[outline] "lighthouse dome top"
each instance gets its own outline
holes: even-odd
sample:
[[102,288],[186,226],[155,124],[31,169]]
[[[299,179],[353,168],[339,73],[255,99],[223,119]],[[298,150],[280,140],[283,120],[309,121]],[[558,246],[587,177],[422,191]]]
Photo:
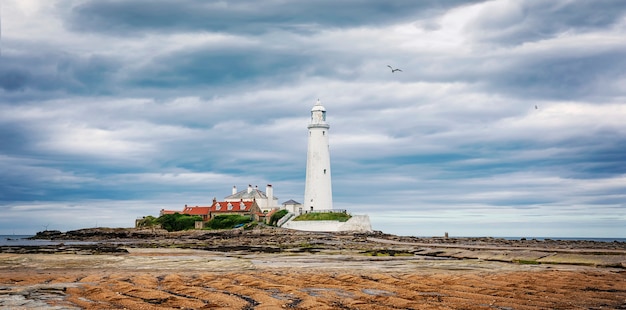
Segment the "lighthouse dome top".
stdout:
[[318,111],[326,112],[324,111],[326,111],[325,107],[321,104],[320,100],[318,99],[316,103],[311,110],[311,112]]

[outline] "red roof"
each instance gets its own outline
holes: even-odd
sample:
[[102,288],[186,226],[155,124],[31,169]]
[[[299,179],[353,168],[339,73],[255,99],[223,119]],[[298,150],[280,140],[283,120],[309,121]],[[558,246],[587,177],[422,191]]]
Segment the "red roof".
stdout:
[[210,207],[201,207],[195,206],[197,207],[185,207],[182,212],[182,214],[193,215],[208,215]]
[[219,202],[215,201],[209,208],[209,212],[245,212],[250,211],[254,203],[253,201],[225,202]]
[[255,202],[251,201],[247,201],[227,202],[228,201],[220,202],[215,201],[211,206],[197,206],[193,207],[185,206],[182,211],[168,210],[161,210],[161,215],[166,214],[172,214],[177,213],[189,215],[193,215],[206,216],[210,213],[218,212],[216,213],[225,212],[225,213],[232,212],[249,212]]

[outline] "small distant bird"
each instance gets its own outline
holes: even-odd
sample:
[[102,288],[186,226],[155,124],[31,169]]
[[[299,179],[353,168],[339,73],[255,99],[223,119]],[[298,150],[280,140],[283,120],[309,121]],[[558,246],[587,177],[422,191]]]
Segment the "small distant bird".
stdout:
[[538,107],[539,106],[535,105],[535,109],[538,109]]
[[395,70],[392,66],[388,65],[387,65],[391,70],[392,74],[393,73],[397,71],[403,72],[402,70],[397,68]]

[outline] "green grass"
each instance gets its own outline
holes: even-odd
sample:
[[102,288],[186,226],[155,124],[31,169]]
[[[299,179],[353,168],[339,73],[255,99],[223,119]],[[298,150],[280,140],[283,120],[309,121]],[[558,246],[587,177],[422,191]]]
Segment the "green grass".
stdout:
[[283,209],[283,210],[278,211],[271,215],[270,222],[269,224],[272,226],[276,226],[277,222],[284,216],[288,213],[288,210]]
[[314,246],[310,244],[311,243],[305,242],[301,242],[298,246],[301,248],[311,248]]
[[414,254],[409,252],[392,250],[369,250],[361,253],[365,255],[366,256],[384,256],[382,257],[389,256],[394,256],[392,257],[401,256],[414,256]]
[[345,222],[352,217],[346,213],[317,213],[314,212],[302,214],[296,217],[293,221],[312,221],[333,220],[343,222]]

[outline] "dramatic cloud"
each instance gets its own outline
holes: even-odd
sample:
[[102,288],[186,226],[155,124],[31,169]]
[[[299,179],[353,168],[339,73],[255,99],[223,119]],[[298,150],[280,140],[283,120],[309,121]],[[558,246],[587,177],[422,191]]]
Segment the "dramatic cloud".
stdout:
[[[205,204],[228,195],[232,186],[272,184],[279,202],[303,199],[306,153],[306,127],[311,106],[320,98],[328,112],[335,207],[370,216],[375,230],[408,235],[462,235],[582,237],[625,237],[626,215],[626,63],[626,5],[619,1],[393,1],[320,1],[306,4],[293,1],[166,1],[68,0],[61,1],[11,0],[2,2],[0,73],[0,233],[33,233],[44,228],[65,230],[91,226],[132,226],[137,216],[157,215],[160,209]],[[387,65],[403,69],[392,74]]]
[[68,15],[67,22],[74,31],[90,31],[119,34],[134,34],[159,31],[168,32],[195,32],[200,31],[251,34],[259,34],[279,31],[305,33],[317,32],[329,28],[338,28],[390,24],[413,21],[429,14],[434,14],[455,6],[478,1],[422,1],[416,2],[407,0],[382,3],[378,1],[365,0],[359,1],[339,1],[326,0],[313,3],[301,3],[293,1],[252,1],[246,0],[209,2],[193,0],[179,1],[175,5],[167,1],[121,1],[112,0],[108,1],[80,1],[69,9],[64,5],[61,14]]

